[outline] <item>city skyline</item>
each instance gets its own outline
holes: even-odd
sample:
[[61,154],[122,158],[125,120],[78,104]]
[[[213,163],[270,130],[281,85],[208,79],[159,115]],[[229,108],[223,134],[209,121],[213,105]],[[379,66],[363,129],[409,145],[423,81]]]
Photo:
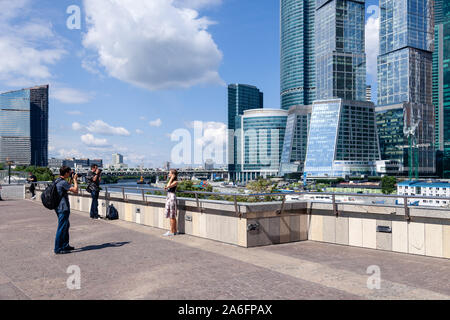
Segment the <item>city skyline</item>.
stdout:
[[[279,2],[275,1],[262,1],[256,9],[250,2],[234,1],[204,1],[202,6],[192,6],[192,2],[184,1],[164,2],[168,10],[154,10],[150,13],[151,3],[139,0],[127,10],[128,18],[123,21],[124,26],[152,28],[151,22],[141,26],[138,19],[130,19],[140,9],[158,21],[168,17],[167,23],[179,29],[181,23],[177,18],[183,8],[189,7],[192,14],[183,22],[192,34],[180,34],[180,39],[166,39],[174,48],[204,50],[194,53],[202,58],[202,66],[190,71],[174,63],[180,73],[156,70],[167,77],[157,78],[151,77],[150,66],[162,59],[157,53],[164,52],[164,47],[151,55],[146,51],[156,42],[139,33],[131,40],[136,42],[135,51],[129,52],[122,47],[120,52],[101,52],[100,45],[104,43],[106,50],[113,50],[108,41],[99,37],[105,32],[100,23],[105,17],[100,14],[96,3],[100,3],[113,21],[120,10],[121,1],[97,1],[59,2],[41,1],[38,8],[36,1],[23,0],[1,4],[7,9],[0,15],[0,25],[8,32],[2,43],[7,47],[6,53],[16,64],[0,65],[3,75],[0,81],[0,91],[4,92],[46,83],[50,83],[49,157],[83,157],[108,159],[111,152],[120,152],[131,165],[161,166],[164,161],[170,160],[170,150],[177,143],[170,140],[170,133],[179,128],[192,130],[194,121],[202,121],[205,129],[205,144],[219,132],[226,132],[227,99],[225,85],[229,83],[248,83],[256,86],[264,92],[267,108],[280,108]],[[129,57],[141,62],[142,75],[138,65],[114,69],[110,62],[104,59],[104,54],[111,53],[114,58]],[[73,5],[80,7],[81,29],[68,29],[67,24],[75,11],[67,10]],[[35,63],[24,61],[23,51],[35,53]],[[193,35],[199,37],[200,43],[187,43],[183,40]],[[183,61],[189,63],[188,58],[192,51],[184,51]],[[367,1],[366,9],[373,5],[377,5],[377,1]],[[367,19],[366,25],[371,28],[374,20]],[[120,33],[114,36],[127,43]],[[175,61],[181,55],[166,58]],[[375,92],[376,84],[368,80]],[[86,24],[86,17],[90,17],[90,24]],[[154,0],[153,4],[159,4],[161,0]],[[172,114],[184,114],[175,118]],[[366,13],[369,18],[373,13]]]

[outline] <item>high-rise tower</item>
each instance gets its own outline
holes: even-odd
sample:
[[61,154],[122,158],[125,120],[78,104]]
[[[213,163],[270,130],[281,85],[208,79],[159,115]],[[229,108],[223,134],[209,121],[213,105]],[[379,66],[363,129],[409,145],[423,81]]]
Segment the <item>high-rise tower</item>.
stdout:
[[5,162],[7,158],[19,165],[48,166],[48,99],[49,85],[44,85],[0,94],[0,163]]
[[281,72],[281,108],[288,111],[292,106],[301,105],[310,105],[315,99],[315,83],[316,79],[315,70],[315,10],[316,0],[281,0],[281,5],[280,9],[281,15],[281,44],[280,42],[281,56],[280,64]]

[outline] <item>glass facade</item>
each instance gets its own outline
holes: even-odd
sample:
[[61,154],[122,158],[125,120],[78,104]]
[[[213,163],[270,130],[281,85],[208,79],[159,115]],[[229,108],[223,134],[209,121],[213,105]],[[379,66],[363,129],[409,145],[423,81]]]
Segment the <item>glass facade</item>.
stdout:
[[360,101],[347,101],[339,99],[338,100],[318,101],[314,103],[311,117],[307,151],[304,171],[309,176],[328,176],[333,177],[360,174],[374,174],[376,169],[375,163],[379,158],[378,144],[375,127],[375,112],[373,103]]
[[433,33],[434,23],[434,0],[380,0],[380,54],[378,58],[378,94],[377,123],[382,160],[397,160],[401,162],[401,168],[403,175],[409,171],[409,145],[403,130],[409,128],[410,122],[405,123],[404,119],[410,112],[417,113],[420,118],[420,132],[427,132],[430,136],[417,138],[427,145],[419,148],[419,173],[424,174],[430,174],[435,165],[431,163],[429,155],[434,147],[434,118],[430,112],[432,108],[432,78],[433,58],[432,53],[434,49]]
[[228,87],[228,168],[230,172],[231,180],[235,179],[236,174],[235,173],[241,170],[238,157],[238,148],[240,143],[238,130],[240,129],[241,121],[240,116],[243,115],[244,111],[254,109],[263,109],[263,94],[259,89],[254,86],[242,84],[230,84]]
[[435,141],[436,149],[441,153],[438,175],[445,178],[450,178],[450,1],[436,0],[435,7],[435,49],[433,53],[433,103],[435,110]]
[[26,165],[47,166],[48,158],[48,86],[43,86],[34,88],[26,89],[0,94],[0,162],[5,162],[7,158],[19,165]]
[[281,74],[281,108],[288,111],[290,107],[297,105],[307,105],[312,103],[315,99],[316,80],[315,69],[315,10],[316,0],[281,0],[280,6],[281,20],[281,56],[280,60]]
[[366,74],[365,39],[365,1],[338,0],[326,1],[319,0],[316,4],[315,30],[316,74],[316,96],[318,100],[337,98],[351,100],[364,101],[366,94]]
[[[419,174],[424,175],[434,174],[436,167],[434,151],[434,125],[433,127],[434,113],[433,106],[427,104],[405,103],[395,105],[383,106],[378,106],[376,110],[377,126],[380,146],[380,150],[382,159],[397,160],[400,164],[400,173],[408,174],[409,170],[409,159],[410,155],[409,142],[408,138],[404,135],[404,130],[410,127],[413,122],[419,122],[416,132],[416,140],[417,148],[414,148],[414,157],[418,157],[417,158]],[[417,160],[414,158],[413,163]]]
[[306,158],[307,143],[308,139],[309,126],[311,115],[312,106],[299,106],[297,107],[292,107],[289,111],[281,158],[280,169],[280,175],[293,172],[303,172],[305,158]]
[[237,173],[237,180],[246,181],[254,179],[260,176],[278,175],[280,161],[285,133],[288,113],[284,110],[279,110],[263,109],[261,110],[251,110],[244,112],[244,115],[240,117],[241,121],[242,130],[240,135],[242,148],[240,154],[241,158],[240,162],[242,166],[242,170]]

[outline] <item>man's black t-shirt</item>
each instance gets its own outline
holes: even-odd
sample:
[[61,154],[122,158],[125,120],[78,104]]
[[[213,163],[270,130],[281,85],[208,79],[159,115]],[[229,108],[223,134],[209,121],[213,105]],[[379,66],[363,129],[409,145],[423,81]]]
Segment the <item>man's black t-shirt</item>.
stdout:
[[89,188],[94,191],[98,191],[100,188],[99,189],[100,180],[100,176],[98,176],[96,181],[93,181],[94,178],[96,174],[92,171],[89,171],[87,175],[86,180],[88,183]]

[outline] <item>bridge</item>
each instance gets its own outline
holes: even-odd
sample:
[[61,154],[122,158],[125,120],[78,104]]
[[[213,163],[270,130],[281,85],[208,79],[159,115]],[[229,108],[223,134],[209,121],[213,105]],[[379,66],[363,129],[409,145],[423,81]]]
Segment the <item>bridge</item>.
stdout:
[[[122,169],[104,169],[102,174],[108,176],[114,176],[118,177],[125,176],[132,176],[138,178],[142,176],[145,178],[156,177],[163,177],[164,180],[166,180],[168,176],[170,170],[159,170],[147,168],[142,169],[136,168],[124,168]],[[214,170],[192,169],[178,169],[178,177],[186,179],[186,178],[191,179],[194,177],[198,179],[202,179],[213,180],[214,178],[228,180],[229,174],[228,170]],[[88,168],[83,168],[75,170],[79,173],[83,175],[87,174],[90,169]],[[59,173],[59,168],[50,168],[54,175]]]

